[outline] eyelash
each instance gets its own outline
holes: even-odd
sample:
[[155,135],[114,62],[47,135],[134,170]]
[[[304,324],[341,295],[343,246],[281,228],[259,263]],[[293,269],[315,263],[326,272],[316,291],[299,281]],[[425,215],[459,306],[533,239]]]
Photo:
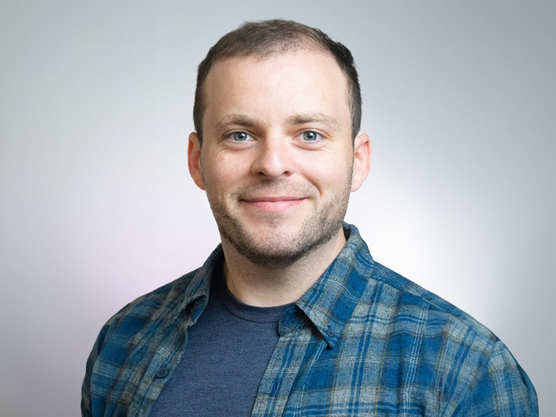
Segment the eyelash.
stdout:
[[[298,136],[302,141],[304,143],[316,143],[323,139],[323,135],[315,130],[308,130],[300,133]],[[235,131],[237,132],[232,132],[226,135],[225,139],[229,140],[234,143],[238,143],[247,142],[248,140],[254,138],[250,134],[244,131]],[[304,138],[306,134],[312,134],[316,136],[314,140],[307,140]],[[245,135],[245,139],[241,140],[237,140],[234,138],[238,135]]]

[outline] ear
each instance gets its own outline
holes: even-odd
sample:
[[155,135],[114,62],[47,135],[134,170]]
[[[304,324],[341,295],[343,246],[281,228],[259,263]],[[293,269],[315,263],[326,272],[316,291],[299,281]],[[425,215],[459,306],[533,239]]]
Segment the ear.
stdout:
[[370,140],[367,134],[361,134],[355,138],[354,145],[354,160],[351,191],[353,192],[358,190],[366,179],[370,169],[370,163],[371,153]]
[[190,174],[195,183],[200,189],[205,190],[202,172],[201,161],[201,147],[198,136],[195,132],[191,132],[189,136],[188,151],[188,165]]

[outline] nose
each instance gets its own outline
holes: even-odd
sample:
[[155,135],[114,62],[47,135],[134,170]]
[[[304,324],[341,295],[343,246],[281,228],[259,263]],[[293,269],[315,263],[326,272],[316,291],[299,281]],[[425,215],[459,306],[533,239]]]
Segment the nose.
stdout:
[[256,176],[264,176],[270,179],[276,179],[282,176],[291,174],[293,165],[292,155],[286,139],[282,137],[275,137],[273,138],[269,138],[260,142],[252,166],[252,173]]

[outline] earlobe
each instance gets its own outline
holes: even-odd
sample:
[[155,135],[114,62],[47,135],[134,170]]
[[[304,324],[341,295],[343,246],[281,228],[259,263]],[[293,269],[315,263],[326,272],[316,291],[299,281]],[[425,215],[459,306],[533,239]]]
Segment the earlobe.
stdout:
[[361,134],[355,138],[354,145],[354,160],[351,191],[353,192],[359,189],[368,175],[370,168],[371,149],[370,144],[370,140],[367,134]]
[[202,172],[201,161],[201,147],[199,139],[196,133],[192,132],[189,136],[188,151],[188,165],[190,174],[195,183],[200,189],[205,190]]

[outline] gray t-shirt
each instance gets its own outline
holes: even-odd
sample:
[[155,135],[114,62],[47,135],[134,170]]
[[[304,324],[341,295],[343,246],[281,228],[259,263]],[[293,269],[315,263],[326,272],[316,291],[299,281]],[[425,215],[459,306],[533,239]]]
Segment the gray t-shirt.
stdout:
[[259,384],[278,340],[278,323],[283,313],[291,304],[275,307],[254,307],[242,303],[229,292],[222,274],[215,274],[211,288],[208,305],[196,324],[189,329],[188,340],[183,357],[174,374],[155,403],[149,416],[159,417],[188,416],[250,416],[256,396]]

